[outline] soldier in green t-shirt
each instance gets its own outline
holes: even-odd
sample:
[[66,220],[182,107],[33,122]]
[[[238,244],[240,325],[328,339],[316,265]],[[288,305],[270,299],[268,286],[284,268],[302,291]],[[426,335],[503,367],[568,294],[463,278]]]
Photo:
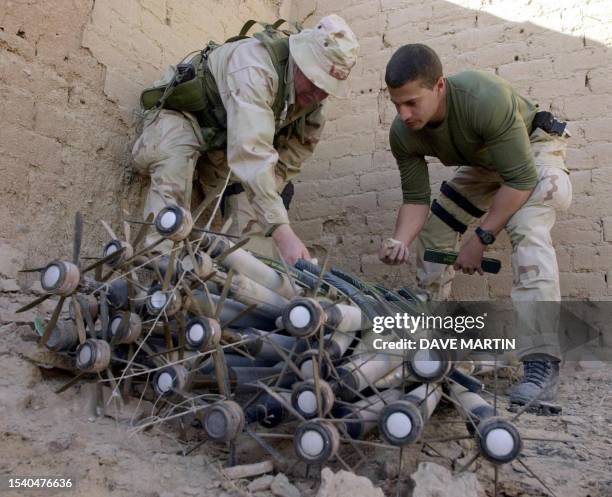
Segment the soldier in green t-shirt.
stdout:
[[[504,228],[511,238],[513,279],[511,296],[521,323],[537,331],[519,352],[525,370],[524,379],[510,390],[511,402],[525,403],[536,397],[541,400],[551,400],[557,396],[560,353],[554,320],[558,320],[558,305],[551,320],[550,307],[541,302],[560,302],[559,276],[556,256],[550,234],[557,212],[569,208],[572,190],[565,164],[565,137],[553,134],[563,125],[539,113],[536,105],[520,95],[504,80],[492,74],[479,71],[467,71],[448,77],[443,76],[441,63],[436,53],[425,45],[413,44],[400,47],[387,64],[386,80],[391,100],[396,105],[397,115],[390,129],[390,144],[400,172],[403,198],[393,237],[384,243],[379,254],[382,261],[388,264],[401,264],[407,262],[410,244],[416,240],[418,285],[433,299],[443,300],[449,297],[455,269],[468,274],[482,273],[481,263],[486,246],[493,244],[499,232]],[[442,184],[440,196],[430,205],[430,186],[426,157],[437,157],[445,166],[456,167],[454,178]],[[460,236],[465,233],[454,267],[425,262],[422,257],[425,249],[458,250]],[[466,232],[468,225],[479,219],[476,231]]]

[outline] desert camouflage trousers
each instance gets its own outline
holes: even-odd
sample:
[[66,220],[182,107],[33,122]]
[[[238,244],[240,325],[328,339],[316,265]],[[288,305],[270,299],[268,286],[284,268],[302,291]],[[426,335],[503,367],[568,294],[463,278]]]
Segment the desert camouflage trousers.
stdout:
[[[531,144],[538,175],[538,182],[526,203],[514,214],[505,227],[512,245],[511,259],[513,280],[511,296],[517,315],[517,322],[521,328],[521,348],[518,352],[519,358],[535,354],[543,354],[559,358],[561,353],[557,334],[559,315],[557,305],[541,305],[540,302],[559,302],[561,298],[557,260],[551,237],[551,230],[555,222],[557,211],[568,210],[572,197],[572,188],[565,162],[566,150],[566,139],[550,135],[537,128],[530,137]],[[453,267],[424,261],[423,256],[425,248],[454,251],[459,249],[460,235],[432,213],[416,241],[417,271],[417,284],[432,300],[445,300],[449,298],[455,272]],[[495,195],[503,182],[498,173],[480,168],[461,166],[448,184],[481,210],[486,211],[492,203]],[[477,220],[441,193],[438,199],[443,208],[464,224],[468,225]]]
[[[226,182],[230,172],[224,151],[201,152],[204,141],[197,120],[188,114],[169,110],[161,110],[158,115],[150,114],[143,124],[143,131],[134,143],[132,154],[135,169],[139,174],[150,176],[151,184],[145,201],[144,219],[151,213],[155,215],[168,204],[177,204],[190,209],[193,184],[197,180],[205,197],[218,194]],[[250,241],[245,247],[262,255],[274,257],[276,252],[273,240],[269,237],[264,237],[264,229],[257,221],[257,217],[245,192],[225,197],[225,221],[231,218],[231,224],[226,234],[240,237],[249,235]],[[171,250],[172,242],[166,241],[158,246],[161,252]],[[158,239],[157,233],[150,233],[144,243],[151,244]],[[278,178],[280,190],[284,186]]]

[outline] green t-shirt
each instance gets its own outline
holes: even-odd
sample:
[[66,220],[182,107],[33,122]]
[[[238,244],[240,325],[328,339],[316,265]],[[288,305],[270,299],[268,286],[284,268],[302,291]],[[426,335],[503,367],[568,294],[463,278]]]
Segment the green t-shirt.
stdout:
[[390,146],[400,171],[404,203],[417,204],[429,204],[431,192],[427,164],[424,156],[438,157],[445,166],[473,166],[498,171],[507,186],[520,190],[530,190],[537,184],[537,174],[529,139],[533,119],[537,109],[536,105],[516,93],[509,83],[494,75],[479,71],[465,71],[447,78],[447,114],[443,122],[435,128],[426,127],[420,130],[410,130],[397,115],[390,129]]

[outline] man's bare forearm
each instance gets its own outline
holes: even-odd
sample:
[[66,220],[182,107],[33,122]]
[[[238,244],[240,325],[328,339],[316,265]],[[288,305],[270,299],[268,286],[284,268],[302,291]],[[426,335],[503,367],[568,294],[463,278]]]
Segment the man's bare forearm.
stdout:
[[429,205],[421,204],[403,204],[400,208],[398,214],[394,234],[394,238],[409,246],[421,230],[427,219],[429,211]]
[[502,185],[496,194],[491,207],[480,225],[482,229],[489,231],[496,235],[504,228],[509,220],[525,203],[531,194],[532,190],[519,190],[503,185]]

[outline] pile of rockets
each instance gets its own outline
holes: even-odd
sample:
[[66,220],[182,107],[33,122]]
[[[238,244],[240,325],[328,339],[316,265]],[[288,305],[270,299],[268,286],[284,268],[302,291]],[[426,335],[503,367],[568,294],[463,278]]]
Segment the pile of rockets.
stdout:
[[[473,438],[475,451],[470,463],[481,455],[496,467],[519,458],[524,444],[514,420],[501,419],[497,406],[497,397],[486,399],[481,375],[494,369],[497,363],[454,358],[443,351],[376,351],[370,344],[382,335],[372,333],[373,317],[400,313],[421,314],[424,305],[409,288],[392,290],[365,282],[338,269],[301,260],[294,265],[254,255],[243,247],[246,241],[195,226],[198,215],[176,205],[167,205],[157,216],[141,222],[135,238],[130,241],[130,224],[124,221],[121,239],[106,222],[102,222],[111,239],[89,265],[81,255],[82,217],[77,212],[72,260],[58,260],[24,272],[39,272],[44,295],[20,309],[21,313],[52,297],[59,300],[49,320],[38,325],[42,345],[72,361],[76,375],[69,384],[95,380],[111,387],[116,401],[137,396],[157,405],[158,419],[192,416],[211,442],[233,443],[244,432],[256,434],[258,440],[291,439],[296,457],[308,464],[322,465],[333,459],[344,461],[343,450],[360,451],[365,443],[393,449],[444,440],[424,437],[425,427],[440,403],[452,403],[468,428],[460,438]],[[155,243],[140,248],[149,230],[155,230],[159,237]],[[397,339],[391,329],[385,339]],[[162,244],[173,248],[160,250]]]

